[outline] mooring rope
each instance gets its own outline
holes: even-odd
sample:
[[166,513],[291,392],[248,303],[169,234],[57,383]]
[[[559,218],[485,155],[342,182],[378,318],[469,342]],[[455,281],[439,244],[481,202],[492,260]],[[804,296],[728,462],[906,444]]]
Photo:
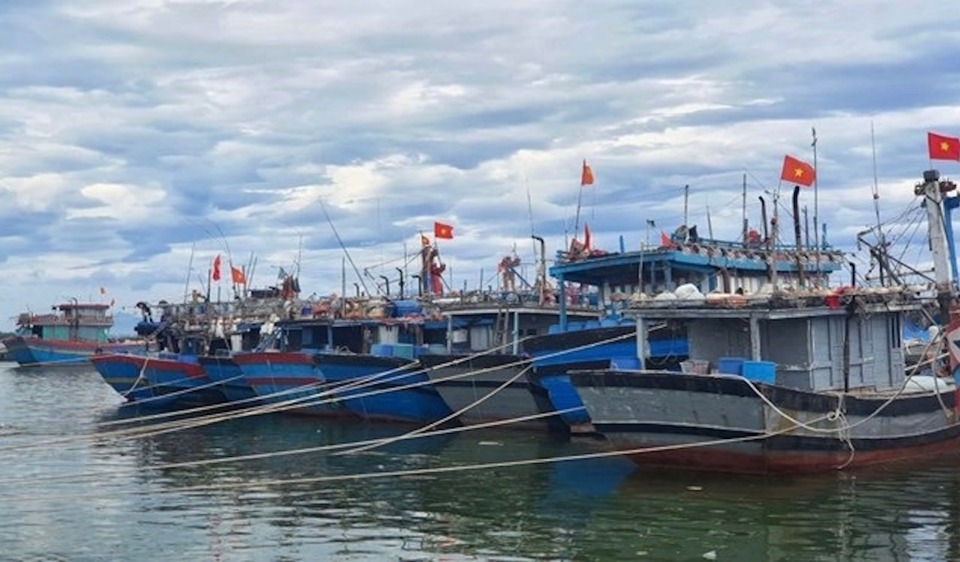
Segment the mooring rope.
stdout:
[[[654,446],[576,454],[483,463],[401,470],[280,479],[185,486],[174,489],[152,490],[151,495],[187,494],[191,493],[260,488],[271,486],[280,486],[355,481],[382,478],[414,477],[472,471],[599,459],[622,456],[633,456],[670,451],[720,446],[732,443],[741,443],[764,440],[777,435],[792,431],[797,428],[793,426],[774,431],[734,438],[727,438],[701,442]],[[22,502],[46,502],[73,499],[102,498],[102,491],[98,490],[92,493],[51,496],[6,496],[7,500]],[[112,492],[116,495],[141,495],[143,490],[127,490],[119,489]]]
[[[338,387],[335,387],[325,393],[320,393],[326,398],[317,402],[310,402],[314,397],[303,397],[289,401],[286,407],[268,404],[245,410],[230,412],[208,416],[194,417],[168,422],[115,431],[101,432],[90,435],[65,437],[26,444],[0,446],[0,452],[29,449],[61,444],[80,443],[100,439],[130,439],[143,438],[171,433],[177,431],[201,427],[241,418],[280,412],[290,408],[298,408],[306,405],[327,403],[343,399],[334,394]],[[611,342],[634,337],[633,333],[611,338],[543,355],[537,359],[547,359],[606,344]],[[531,360],[519,357],[516,361],[497,366],[436,379],[437,382],[475,376],[480,373],[511,366],[521,365]],[[375,390],[354,397],[361,398],[365,396],[429,385],[434,383],[430,379],[398,387]],[[438,365],[432,369],[461,363],[483,354],[470,355]],[[136,423],[140,418],[132,418],[128,420],[115,420],[106,424],[119,424]],[[187,410],[176,412],[162,413],[157,416],[182,416]],[[215,406],[222,409],[225,404],[220,404]]]
[[[217,458],[152,465],[146,468],[154,471],[215,465],[333,451],[380,443],[383,438],[365,440],[295,449],[289,449],[229,457]],[[545,412],[504,420],[494,420],[475,425],[444,428],[417,434],[403,434],[396,437],[394,441],[428,438],[471,431],[499,428],[517,423],[539,420],[583,410],[582,405],[560,410]],[[89,478],[114,475],[130,472],[139,472],[141,468],[122,467],[111,470],[101,470],[79,473],[6,479],[0,480],[0,485],[33,483],[59,481],[85,480]]]
[[396,437],[382,439],[380,442],[363,445],[337,454],[342,455],[347,455],[354,454],[387,445],[398,440],[422,433],[449,421],[456,419],[465,412],[475,407],[493,396],[513,383],[522,376],[526,374],[532,367],[532,363],[521,369],[513,376],[493,390],[474,402],[438,420],[416,429]]

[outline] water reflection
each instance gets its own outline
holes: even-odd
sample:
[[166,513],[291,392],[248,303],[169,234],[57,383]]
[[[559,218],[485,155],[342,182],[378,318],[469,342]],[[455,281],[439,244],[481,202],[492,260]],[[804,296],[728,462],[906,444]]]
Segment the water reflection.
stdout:
[[[418,559],[699,560],[713,552],[719,560],[960,560],[960,482],[956,455],[912,465],[798,478],[725,476],[637,471],[631,462],[616,458],[417,475],[422,471],[592,452],[590,443],[570,442],[537,433],[480,431],[398,442],[354,455],[335,455],[331,450],[281,457],[276,452],[393,437],[412,429],[408,426],[325,421],[302,417],[275,415],[233,421],[132,440],[112,439],[94,444],[80,439],[54,446],[0,450],[0,479],[20,478],[23,484],[1,486],[0,543],[9,559],[292,560],[317,559]],[[20,372],[0,369],[0,447],[91,435],[101,422],[130,415],[94,374]],[[319,480],[323,478],[392,471],[413,472],[406,475],[367,479]],[[175,467],[171,464],[253,455],[264,454],[253,460]],[[65,477],[55,481],[42,480],[52,475]]]

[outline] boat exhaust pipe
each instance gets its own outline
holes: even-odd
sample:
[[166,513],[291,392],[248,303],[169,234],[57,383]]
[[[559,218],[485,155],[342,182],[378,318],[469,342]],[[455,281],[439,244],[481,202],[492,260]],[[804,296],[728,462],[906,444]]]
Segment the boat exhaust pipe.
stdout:
[[761,206],[761,212],[763,227],[764,241],[766,244],[769,239],[768,224],[767,219],[766,204],[765,200],[762,196],[758,196]]
[[795,184],[792,197],[793,217],[796,244],[795,257],[799,287],[805,287],[805,279],[804,270],[801,258],[801,252],[803,248],[802,241],[799,204],[800,186]]

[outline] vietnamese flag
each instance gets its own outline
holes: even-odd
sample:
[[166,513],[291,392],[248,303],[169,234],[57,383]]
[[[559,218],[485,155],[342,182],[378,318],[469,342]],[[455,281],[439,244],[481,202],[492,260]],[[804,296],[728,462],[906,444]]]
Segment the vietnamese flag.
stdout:
[[811,165],[787,154],[784,160],[781,176],[781,180],[810,187],[815,179],[815,170]]
[[233,284],[246,284],[245,273],[240,269],[231,265],[231,276]]
[[941,135],[932,132],[928,132],[928,140],[929,156],[931,160],[949,160],[960,161],[960,138]]
[[213,262],[212,269],[212,281],[219,281],[221,278],[221,256],[219,253],[215,258]]
[[435,238],[440,239],[454,239],[453,230],[454,226],[445,223],[435,222],[434,228],[434,232]]
[[581,186],[588,185],[593,185],[594,181],[593,171],[584,158],[583,163],[581,178]]

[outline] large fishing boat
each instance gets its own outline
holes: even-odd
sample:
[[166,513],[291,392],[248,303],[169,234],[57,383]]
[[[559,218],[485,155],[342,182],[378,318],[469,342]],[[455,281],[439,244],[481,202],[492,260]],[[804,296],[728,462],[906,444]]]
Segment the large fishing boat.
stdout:
[[[646,357],[645,326],[662,321],[684,325],[688,337],[690,358],[686,372],[617,369],[589,370],[569,374],[593,426],[606,445],[646,466],[751,473],[809,472],[868,465],[951,449],[960,435],[960,423],[954,376],[960,360],[960,321],[950,274],[948,242],[943,219],[944,196],[955,189],[953,182],[941,181],[937,171],[927,171],[915,190],[926,210],[935,276],[932,286],[855,287],[855,275],[848,288],[825,290],[801,285],[786,290],[774,280],[771,293],[749,297],[728,294],[682,302],[637,301],[624,313],[636,319],[638,356]],[[949,323],[945,340],[950,353],[950,370],[937,361],[943,340],[932,341],[926,373],[920,365],[905,366],[902,330],[905,318],[934,302],[943,321]]]
[[[530,379],[531,367],[527,343],[547,334],[559,324],[559,310],[554,289],[548,283],[541,269],[534,283],[529,283],[514,269],[520,260],[515,256],[504,256],[499,265],[501,283],[498,290],[458,296],[437,301],[447,324],[445,335],[445,350],[419,356],[419,362],[426,372],[432,385],[455,413],[457,420],[466,425],[506,422],[506,427],[534,429],[563,429],[563,423],[557,417],[543,414],[552,410],[544,388]],[[599,325],[601,313],[594,293],[570,303],[567,309],[568,319],[581,324]]]
[[[295,300],[296,294],[284,295],[274,292],[251,291],[250,295],[231,301],[210,302],[195,294],[193,300],[182,303],[161,302],[152,306],[144,302],[137,304],[143,316],[136,329],[148,344],[147,349],[135,355],[120,352],[99,354],[91,359],[97,370],[108,384],[130,402],[166,406],[178,403],[182,405],[197,405],[227,401],[252,402],[255,394],[245,382],[239,367],[232,359],[234,353],[258,346],[262,325],[270,326],[282,316],[296,316],[304,313],[304,303]],[[155,319],[152,312],[160,309],[160,317]]]
[[[818,250],[801,245],[773,247],[769,232],[762,233],[750,228],[745,219],[742,239],[730,241],[700,237],[696,226],[682,225],[671,234],[663,233],[659,246],[644,245],[638,250],[627,251],[621,238],[619,251],[607,251],[574,241],[569,249],[559,252],[550,273],[557,284],[553,326],[523,338],[522,349],[533,360],[529,366],[513,361],[510,369],[527,369],[523,379],[540,405],[558,413],[562,428],[577,432],[591,430],[588,417],[568,375],[575,370],[610,368],[632,369],[640,365],[636,342],[637,327],[633,318],[623,313],[634,300],[655,293],[658,301],[722,292],[740,295],[761,292],[769,288],[770,278],[778,274],[781,283],[795,286],[804,283],[825,285],[830,273],[839,269],[843,254],[823,243]],[[644,360],[648,367],[677,370],[688,357],[687,337],[682,325],[670,322],[648,323],[646,337],[649,343]],[[491,370],[479,369],[478,379],[505,374],[503,369]],[[482,400],[486,409],[495,407],[500,401],[494,396]],[[488,380],[487,389],[501,391],[498,380]],[[585,305],[597,315],[591,318],[583,317]],[[459,378],[459,384],[468,384],[469,378]]]
[[55,365],[86,364],[88,359],[95,354],[118,352],[135,352],[143,347],[143,342],[125,342],[110,340],[109,331],[113,324],[113,318],[110,314],[110,305],[98,303],[80,303],[75,299],[52,307],[52,312],[44,314],[22,313],[17,320],[16,336],[3,340],[9,358],[23,365]]

